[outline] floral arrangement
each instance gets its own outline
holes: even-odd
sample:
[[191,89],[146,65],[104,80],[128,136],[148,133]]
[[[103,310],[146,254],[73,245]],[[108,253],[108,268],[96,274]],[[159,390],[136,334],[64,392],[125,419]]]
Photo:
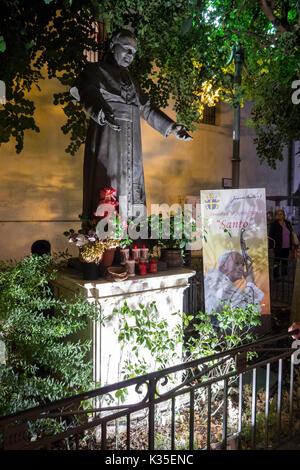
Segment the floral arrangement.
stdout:
[[[108,187],[100,190],[100,200],[92,220],[84,219],[80,216],[82,223],[82,227],[77,233],[72,229],[63,234],[69,238],[69,243],[75,243],[79,248],[81,260],[89,263],[93,262],[100,263],[102,259],[105,250],[115,248],[119,246],[123,248],[131,243],[131,239],[127,235],[127,223],[121,219],[116,209],[118,205],[116,198],[116,189]],[[101,227],[106,230],[101,234],[97,233],[97,225],[102,219],[105,224]],[[104,236],[106,232],[108,235]]]

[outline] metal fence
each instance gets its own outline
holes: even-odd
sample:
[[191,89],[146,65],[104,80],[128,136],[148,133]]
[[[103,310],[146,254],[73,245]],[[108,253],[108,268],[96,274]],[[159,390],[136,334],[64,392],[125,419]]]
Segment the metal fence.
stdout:
[[[269,255],[269,269],[270,297],[272,307],[283,306],[290,306],[292,302],[296,267],[297,259],[276,258]],[[204,301],[204,294],[203,273],[202,258],[199,257],[197,264],[196,273],[189,281],[189,286],[184,295],[184,304],[183,308],[184,312],[190,315],[205,310]]]
[[196,274],[189,279],[189,287],[185,290],[183,300],[183,310],[186,314],[191,315],[196,315],[199,311],[203,311],[204,307],[204,294],[203,275],[203,271],[197,271]]
[[277,303],[285,305],[291,305],[292,301],[293,292],[295,275],[297,259],[293,259],[277,258],[269,256],[269,268],[270,290],[270,295],[272,303]]
[[[5,417],[0,418],[0,430],[3,449],[120,449],[128,450],[132,449],[151,450],[170,449],[201,450],[237,448],[250,449],[260,449],[275,448],[286,439],[297,433],[299,427],[300,411],[294,398],[297,387],[296,350],[291,348],[291,334],[283,333],[275,336],[263,338],[255,342],[145,375],[83,393]],[[120,397],[124,391],[133,388],[136,393],[136,403],[122,403]]]

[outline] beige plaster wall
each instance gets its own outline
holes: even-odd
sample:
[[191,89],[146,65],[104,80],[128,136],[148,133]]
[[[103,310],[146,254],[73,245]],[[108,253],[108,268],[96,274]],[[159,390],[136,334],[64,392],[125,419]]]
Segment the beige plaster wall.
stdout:
[[[200,189],[218,189],[222,187],[222,178],[231,178],[232,172],[232,131],[233,115],[232,108],[227,105],[218,105],[217,121],[218,125],[214,126],[202,124],[198,126],[198,130],[193,133],[194,140],[190,142],[180,142],[172,136],[167,139],[163,139],[145,123],[142,123],[143,137],[143,155],[148,201],[157,203],[171,200],[172,203],[177,200],[178,195],[199,195]],[[280,162],[276,170],[272,170],[268,165],[259,163],[255,146],[253,142],[254,135],[253,130],[245,125],[245,121],[250,116],[251,105],[247,104],[241,111],[240,188],[255,187],[265,187],[268,196],[282,194],[286,194],[287,188],[287,161]],[[168,114],[175,119],[173,112],[168,110]]]
[[41,84],[42,89],[41,93],[36,90],[33,94],[36,100],[36,120],[41,132],[37,134],[30,131],[26,132],[24,149],[20,154],[16,154],[13,141],[0,146],[1,171],[0,182],[0,258],[21,257],[30,252],[31,244],[37,239],[47,238],[51,243],[54,250],[62,250],[67,247],[66,238],[61,234],[73,224],[58,221],[76,219],[80,212],[81,198],[81,176],[82,158],[81,154],[74,158],[64,152],[68,141],[60,129],[64,121],[64,115],[61,108],[52,104],[52,93],[59,90],[58,82],[54,80],[49,81],[45,80]]
[[[78,216],[81,212],[83,147],[74,158],[64,151],[68,143],[68,138],[64,136],[60,128],[66,121],[61,107],[52,105],[52,94],[60,89],[57,80],[46,81],[41,82],[42,92],[34,92],[37,105],[36,120],[40,128],[40,133],[26,132],[24,151],[16,155],[13,141],[0,147],[1,172],[0,177],[0,259],[19,258],[29,253],[31,245],[37,239],[48,239],[51,243],[53,251],[60,251],[70,247],[62,233],[67,229],[79,227]],[[232,109],[228,106],[223,105],[219,107],[218,126],[200,125],[197,131],[193,133],[194,140],[190,142],[177,141],[173,135],[166,139],[142,121],[143,155],[148,207],[151,203],[172,203],[178,200],[179,196],[191,195],[198,196],[200,189],[221,189],[222,177],[231,178],[232,132]],[[265,166],[260,166],[252,143],[253,135],[252,130],[243,126],[241,134],[241,187],[266,187],[268,196],[286,191],[286,162],[280,164],[276,172]],[[244,109],[242,113],[243,121],[249,113],[249,109]],[[167,110],[168,114],[175,118],[171,110]],[[78,253],[74,246],[73,254]]]

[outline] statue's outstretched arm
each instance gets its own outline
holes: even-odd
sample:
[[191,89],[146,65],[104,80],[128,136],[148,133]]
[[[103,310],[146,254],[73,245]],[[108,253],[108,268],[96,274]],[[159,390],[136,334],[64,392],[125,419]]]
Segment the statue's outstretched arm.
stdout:
[[147,121],[149,125],[158,131],[164,136],[167,137],[172,134],[177,138],[181,140],[194,140],[187,132],[184,126],[180,125],[175,122],[162,111],[156,107],[152,105],[149,99],[145,93],[144,93],[137,87],[138,94],[140,103],[140,113],[143,118]]

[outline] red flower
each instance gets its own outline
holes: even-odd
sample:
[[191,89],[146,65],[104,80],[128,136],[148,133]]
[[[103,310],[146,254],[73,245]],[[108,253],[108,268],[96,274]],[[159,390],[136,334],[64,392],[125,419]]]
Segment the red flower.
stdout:
[[109,187],[107,187],[100,190],[100,198],[102,199],[106,198],[107,199],[111,198],[115,199],[116,193],[117,192],[116,189]]

